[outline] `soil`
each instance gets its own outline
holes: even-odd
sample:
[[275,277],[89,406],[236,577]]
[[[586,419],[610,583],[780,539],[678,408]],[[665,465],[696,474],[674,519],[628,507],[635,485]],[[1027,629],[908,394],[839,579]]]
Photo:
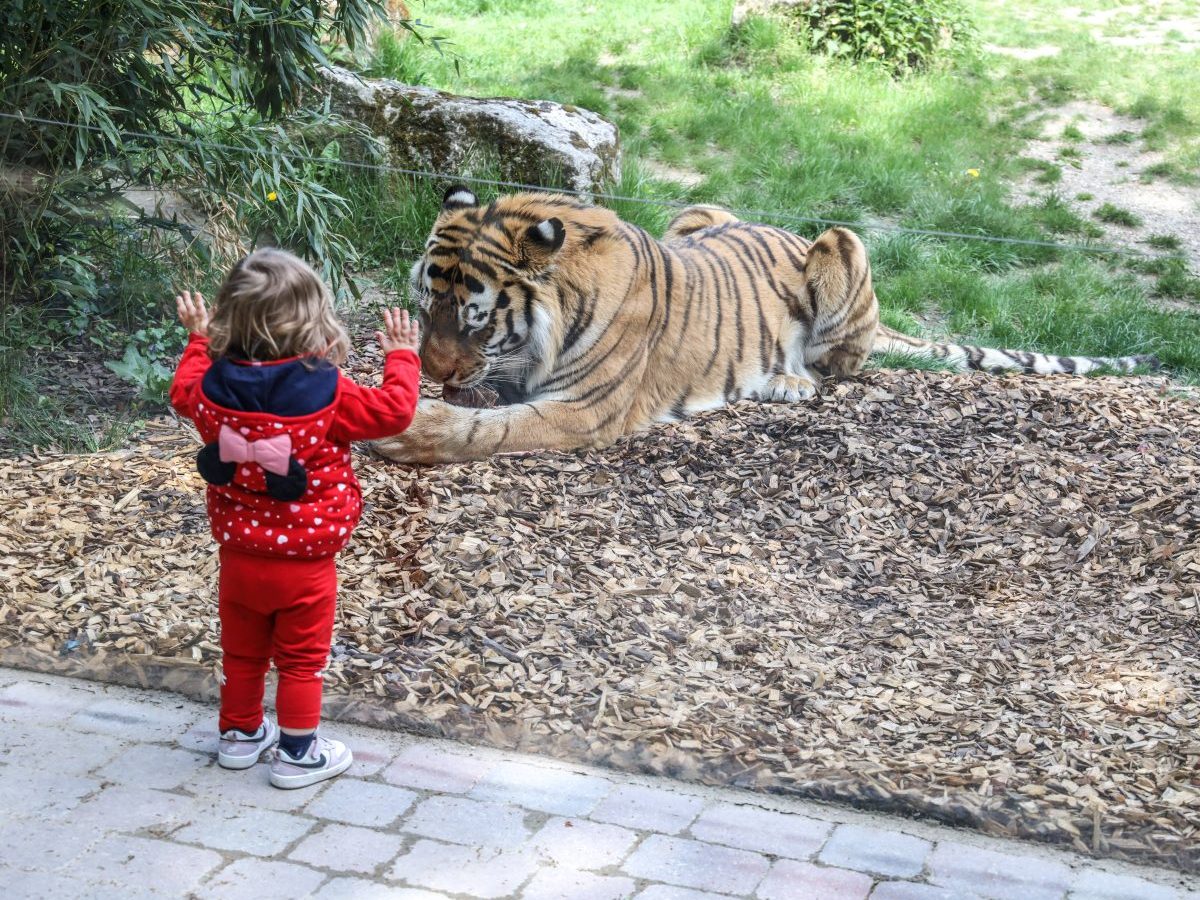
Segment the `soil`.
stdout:
[[[1145,241],[1152,235],[1170,235],[1180,240],[1182,252],[1193,272],[1200,272],[1200,187],[1181,186],[1147,174],[1146,169],[1163,160],[1162,154],[1144,151],[1139,138],[1145,123],[1092,102],[1078,101],[1039,113],[1043,138],[1029,142],[1026,156],[1061,166],[1061,182],[1048,186],[1037,183],[1032,173],[1018,188],[1033,200],[1054,192],[1072,204],[1080,214],[1104,229],[1108,246],[1130,246],[1148,254],[1159,255]],[[1143,223],[1138,226],[1126,226],[1102,222],[1094,217],[1095,210],[1108,203],[1134,213]],[[1083,134],[1083,140],[1069,140],[1062,135],[1069,126]],[[1062,157],[1063,150],[1078,151],[1078,157]],[[1080,195],[1091,195],[1091,199],[1079,200]]]

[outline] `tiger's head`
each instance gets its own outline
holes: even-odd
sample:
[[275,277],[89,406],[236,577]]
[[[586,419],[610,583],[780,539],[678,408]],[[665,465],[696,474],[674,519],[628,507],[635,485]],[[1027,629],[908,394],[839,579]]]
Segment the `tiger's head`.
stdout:
[[418,307],[422,333],[421,357],[424,371],[433,379],[454,388],[472,388],[488,380],[500,387],[524,380],[524,374],[549,338],[552,288],[549,282],[569,234],[561,217],[577,204],[545,195],[522,194],[501,198],[483,208],[470,190],[460,186],[447,191],[424,252],[411,269],[410,292]]

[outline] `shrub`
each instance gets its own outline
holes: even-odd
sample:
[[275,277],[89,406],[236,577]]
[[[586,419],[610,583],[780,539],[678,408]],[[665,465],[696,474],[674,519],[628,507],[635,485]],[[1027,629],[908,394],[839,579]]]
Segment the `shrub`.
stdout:
[[799,5],[793,13],[805,27],[810,47],[815,52],[861,60],[876,60],[898,71],[924,68],[959,42],[970,39],[970,27],[958,3],[953,0],[810,0]]
[[[54,342],[87,339],[120,358],[109,367],[137,385],[148,399],[162,395],[161,359],[175,351],[162,328],[171,321],[170,282],[201,285],[264,237],[311,259],[340,296],[354,286],[343,274],[357,259],[347,234],[348,202],[328,187],[333,160],[348,152],[361,159],[373,146],[364,128],[336,119],[324,105],[317,72],[326,59],[324,40],[352,50],[386,14],[380,0],[262,4],[200,0],[116,0],[102,5],[80,0],[13,0],[8,6],[0,43],[0,292],[0,377],[28,369],[36,339],[21,334],[33,326]],[[182,195],[209,220],[203,242],[191,228],[124,199],[134,186]],[[158,272],[159,279],[129,279],[130,269]],[[33,315],[13,315],[16,308],[37,310]],[[0,397],[18,396],[1,384]]]

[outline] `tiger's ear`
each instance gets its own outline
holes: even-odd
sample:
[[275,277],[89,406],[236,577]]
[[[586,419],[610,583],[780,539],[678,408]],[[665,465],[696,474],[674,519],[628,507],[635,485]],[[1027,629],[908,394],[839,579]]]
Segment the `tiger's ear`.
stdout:
[[443,211],[475,207],[478,203],[477,196],[468,188],[461,184],[450,187],[444,195],[442,206]]
[[563,244],[566,236],[566,230],[561,220],[555,216],[527,228],[518,242],[517,250],[520,263],[525,269],[534,272],[540,271],[548,266]]

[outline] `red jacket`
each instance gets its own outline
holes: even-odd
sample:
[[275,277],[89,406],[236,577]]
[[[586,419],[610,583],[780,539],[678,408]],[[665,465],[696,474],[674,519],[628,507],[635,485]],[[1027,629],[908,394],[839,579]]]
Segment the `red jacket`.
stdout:
[[[209,466],[199,465],[208,480],[207,507],[214,538],[220,543],[247,552],[270,556],[316,558],[335,554],[345,546],[362,513],[361,489],[351,467],[350,441],[381,438],[401,432],[411,423],[418,399],[420,362],[414,351],[396,350],[386,356],[382,387],[374,389],[360,387],[329,364],[294,358],[259,364],[220,359],[215,367],[208,353],[208,338],[192,333],[170,388],[170,403],[181,414],[193,419],[206,445]],[[228,463],[222,446],[219,462],[217,445],[227,440],[242,444],[266,440],[277,445],[282,444],[295,488],[295,501],[281,501],[267,493],[269,474],[258,462]],[[225,473],[214,482],[211,472],[214,465]]]

